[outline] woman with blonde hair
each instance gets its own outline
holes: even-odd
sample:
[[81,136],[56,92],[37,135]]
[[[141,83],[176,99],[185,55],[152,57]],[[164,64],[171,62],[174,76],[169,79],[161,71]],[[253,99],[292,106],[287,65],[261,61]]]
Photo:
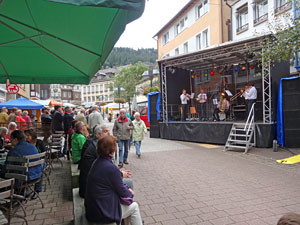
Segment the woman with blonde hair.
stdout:
[[131,123],[133,123],[133,132],[132,137],[136,150],[136,154],[140,159],[141,153],[140,149],[141,147],[141,143],[144,138],[144,134],[148,133],[147,132],[147,129],[145,124],[143,120],[141,120],[140,115],[141,114],[137,112],[134,114],[135,120]]

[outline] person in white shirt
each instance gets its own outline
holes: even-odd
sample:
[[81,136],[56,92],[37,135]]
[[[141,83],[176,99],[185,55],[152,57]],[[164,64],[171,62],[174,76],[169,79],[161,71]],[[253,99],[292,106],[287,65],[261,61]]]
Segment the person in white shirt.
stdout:
[[92,133],[93,133],[93,129],[98,125],[102,125],[103,124],[103,120],[102,116],[99,112],[99,110],[98,106],[93,106],[92,109],[92,111],[88,118],[88,124],[89,132]]
[[198,96],[198,97],[200,104],[200,116],[199,120],[206,120],[206,107],[207,99],[207,95],[204,91],[204,89],[201,89],[201,93]]
[[256,102],[257,96],[257,91],[253,84],[247,83],[245,86],[245,90],[243,94],[243,95],[245,98],[246,115],[246,120],[250,112],[252,105]]
[[186,121],[187,106],[187,102],[191,99],[190,98],[189,94],[187,94],[185,88],[184,90],[183,88],[182,93],[180,96],[182,110],[182,114],[181,119],[182,121]]

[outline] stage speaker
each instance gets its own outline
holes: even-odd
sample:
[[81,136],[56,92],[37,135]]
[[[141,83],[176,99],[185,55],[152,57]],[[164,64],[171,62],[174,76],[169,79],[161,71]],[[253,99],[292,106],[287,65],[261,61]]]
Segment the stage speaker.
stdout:
[[299,148],[300,146],[300,99],[300,78],[297,79],[285,80],[282,81],[282,89],[283,115],[284,131],[285,147],[292,148]]
[[150,98],[150,125],[158,125],[157,114],[157,112],[156,107],[158,98],[158,94],[156,95],[151,95]]
[[154,125],[150,124],[150,138],[160,138],[160,134],[159,125]]

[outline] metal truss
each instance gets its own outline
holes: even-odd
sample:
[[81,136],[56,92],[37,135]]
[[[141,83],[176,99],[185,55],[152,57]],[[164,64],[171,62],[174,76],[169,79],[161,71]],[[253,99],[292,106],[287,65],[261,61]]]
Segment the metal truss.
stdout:
[[263,60],[262,63],[262,88],[263,94],[262,92],[263,98],[263,123],[272,123],[272,109],[271,82],[271,65],[270,61],[267,61],[267,62]]
[[168,113],[167,96],[167,75],[166,77],[167,69],[166,71],[167,67],[163,64],[161,64],[161,77],[162,85],[161,83],[162,91],[161,89],[162,97],[162,112],[163,122],[168,122]]

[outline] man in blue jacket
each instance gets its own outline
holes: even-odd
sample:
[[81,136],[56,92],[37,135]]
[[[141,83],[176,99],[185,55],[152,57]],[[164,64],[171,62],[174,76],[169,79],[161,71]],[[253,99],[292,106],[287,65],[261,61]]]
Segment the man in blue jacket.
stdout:
[[[21,157],[29,155],[37,154],[39,153],[36,147],[30,143],[26,142],[26,137],[23,131],[17,130],[16,130],[11,133],[11,143],[14,148],[9,151],[7,156]],[[42,172],[43,168],[42,165],[39,165],[29,168],[28,175],[28,181],[31,181],[39,178],[42,176]],[[37,192],[41,192],[42,190],[42,184],[40,181],[35,187],[35,191]],[[2,169],[6,172],[6,169],[7,161],[5,164],[5,168]],[[37,196],[33,195],[32,197],[34,200]]]

